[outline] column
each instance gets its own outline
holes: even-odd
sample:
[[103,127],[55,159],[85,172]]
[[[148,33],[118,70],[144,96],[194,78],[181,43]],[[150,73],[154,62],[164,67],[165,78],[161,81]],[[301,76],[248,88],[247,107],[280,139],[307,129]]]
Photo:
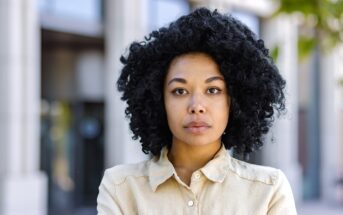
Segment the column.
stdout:
[[35,0],[0,0],[0,97],[1,101],[0,110],[0,156],[1,160],[0,169],[0,214],[6,215],[25,214],[46,214],[47,202],[47,180],[45,175],[39,171],[40,144],[40,44],[37,4]]
[[267,47],[271,49],[277,45],[279,48],[279,56],[276,62],[281,74],[286,81],[286,87],[285,91],[286,101],[286,107],[287,111],[286,115],[279,118],[275,117],[274,125],[269,134],[267,140],[269,140],[271,136],[274,142],[269,142],[267,141],[262,149],[262,160],[263,164],[279,168],[285,173],[292,187],[293,193],[296,200],[300,200],[302,194],[301,177],[301,169],[298,160],[298,117],[297,94],[297,22],[295,17],[289,16],[279,16],[270,20],[265,20],[262,27],[262,36],[264,39]]
[[337,169],[338,173],[336,179],[335,195],[336,201],[342,205],[343,203],[343,157],[340,155],[343,154],[343,131],[343,116],[343,60],[342,62],[343,56],[343,43],[335,49],[334,60],[333,58],[334,63],[334,67],[335,83],[340,82],[340,84],[335,86],[335,110],[336,120],[338,121],[336,130],[338,146],[335,156],[337,156]]
[[146,157],[141,150],[141,144],[137,141],[133,141],[131,137],[133,133],[129,130],[128,121],[125,117],[124,112],[126,104],[120,100],[121,94],[117,91],[116,84],[122,66],[119,59],[122,54],[127,54],[128,45],[135,40],[142,40],[148,29],[147,20],[148,14],[147,2],[144,0],[139,1],[133,0],[128,0],[124,1],[118,0],[107,0],[105,3],[106,14],[105,39],[106,48],[105,59],[106,72],[105,109],[105,123],[106,127],[105,134],[105,167],[107,168],[117,164],[134,162],[145,159]]
[[332,50],[326,54],[322,54],[320,58],[320,86],[321,84],[320,93],[320,138],[320,157],[321,155],[320,172],[321,196],[324,201],[332,203],[342,201],[342,185],[337,182],[343,179],[343,174],[342,167],[340,160],[343,151],[341,135],[342,131],[342,111],[343,89],[342,85],[339,85],[339,80],[343,78],[342,60],[343,54],[343,46],[342,46]]

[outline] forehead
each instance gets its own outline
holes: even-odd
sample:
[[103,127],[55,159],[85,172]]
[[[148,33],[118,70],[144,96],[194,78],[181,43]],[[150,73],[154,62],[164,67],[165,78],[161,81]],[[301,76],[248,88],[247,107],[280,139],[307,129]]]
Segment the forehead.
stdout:
[[195,78],[207,78],[210,76],[223,76],[220,72],[218,64],[214,61],[212,57],[204,53],[188,53],[175,57],[172,61],[169,67],[166,79],[178,77],[194,79]]

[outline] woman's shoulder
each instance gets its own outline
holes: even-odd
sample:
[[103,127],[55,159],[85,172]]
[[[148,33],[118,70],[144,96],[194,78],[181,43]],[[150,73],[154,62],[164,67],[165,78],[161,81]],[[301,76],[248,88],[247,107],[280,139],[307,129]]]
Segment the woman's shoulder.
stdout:
[[230,162],[230,170],[235,174],[243,179],[262,183],[269,185],[274,185],[280,183],[285,180],[287,180],[283,172],[279,169],[267,166],[259,165],[250,163],[236,159],[231,157]]
[[136,178],[141,177],[147,177],[148,175],[148,167],[150,160],[146,160],[137,163],[127,164],[120,164],[112,167],[105,170],[104,177],[112,183],[117,185],[123,183],[128,177],[132,177]]
[[231,171],[242,180],[248,180],[251,184],[245,187],[247,189],[250,191],[254,186],[250,186],[252,184],[257,185],[261,195],[259,197],[263,196],[268,197],[266,202],[268,202],[268,214],[297,214],[296,211],[292,189],[288,180],[284,173],[279,169],[271,167],[253,164],[235,159],[231,157]]

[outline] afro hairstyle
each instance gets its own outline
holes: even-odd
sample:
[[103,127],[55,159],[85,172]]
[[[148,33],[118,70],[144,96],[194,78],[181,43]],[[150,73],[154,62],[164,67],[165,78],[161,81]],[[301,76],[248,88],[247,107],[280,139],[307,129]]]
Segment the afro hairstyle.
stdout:
[[130,122],[130,128],[133,133],[133,139],[141,141],[142,151],[147,154],[158,155],[164,146],[170,147],[172,142],[172,134],[168,126],[163,95],[164,80],[171,61],[177,56],[184,54],[195,52],[205,53],[212,57],[218,65],[223,76],[231,99],[229,121],[221,139],[226,149],[234,149],[234,153],[246,155],[260,148],[263,144],[264,136],[268,131],[274,120],[274,112],[282,113],[285,109],[285,98],[284,93],[285,81],[281,76],[262,40],[257,38],[255,34],[246,26],[232,16],[219,13],[217,10],[212,11],[205,8],[199,8],[187,15],[183,16],[166,26],[152,32],[141,41],[130,44],[127,54],[121,56],[120,60],[123,65],[117,84],[117,88],[122,94],[121,99],[127,103],[125,113]]

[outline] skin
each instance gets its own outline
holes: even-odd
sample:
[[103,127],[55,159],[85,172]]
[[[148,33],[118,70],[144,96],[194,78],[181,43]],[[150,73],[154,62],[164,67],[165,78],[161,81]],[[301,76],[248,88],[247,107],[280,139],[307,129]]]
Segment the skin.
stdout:
[[168,153],[168,157],[180,178],[185,184],[190,185],[190,179],[193,172],[204,166],[207,162],[211,160],[221,147],[221,137],[227,125],[229,119],[230,101],[223,75],[221,74],[218,66],[214,60],[208,55],[203,53],[189,53],[177,57],[173,59],[168,70],[164,85],[164,100],[168,123],[170,129],[173,135],[171,148]]

